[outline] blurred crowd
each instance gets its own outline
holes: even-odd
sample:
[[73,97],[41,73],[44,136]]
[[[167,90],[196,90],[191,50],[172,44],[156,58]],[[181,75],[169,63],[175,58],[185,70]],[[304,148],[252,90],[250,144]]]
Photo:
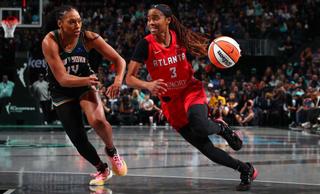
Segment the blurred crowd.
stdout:
[[[244,126],[249,125],[272,126],[284,126],[290,123],[290,128],[294,129],[298,127],[318,128],[320,105],[319,103],[320,99],[320,82],[319,78],[320,56],[320,48],[314,53],[310,53],[309,60],[305,60],[305,56],[302,52],[299,62],[282,64],[280,68],[274,69],[267,67],[261,76],[257,76],[255,69],[251,69],[251,75],[247,77],[243,76],[243,72],[239,69],[233,77],[232,75],[231,82],[226,83],[225,78],[221,77],[220,73],[216,73],[214,78],[209,80],[208,89],[209,105],[212,111],[212,116],[221,116],[231,124]],[[305,49],[311,51],[311,48]]]
[[[213,1],[205,0],[195,1],[187,0],[185,1],[158,1],[164,2],[170,5],[174,11],[174,13],[181,21],[186,26],[194,31],[206,34],[210,37],[216,37],[222,35],[227,35],[239,39],[271,39],[279,41],[279,48],[288,55],[292,54],[295,48],[300,46],[306,40],[311,40],[319,31],[317,27],[317,19],[320,13],[320,2],[316,0],[286,0],[274,1],[252,0],[217,0]],[[142,38],[146,33],[145,24],[145,17],[147,9],[156,1],[146,0],[142,0],[133,2],[126,0],[122,1],[110,0],[98,0],[93,2],[74,0],[49,0],[49,3],[44,6],[44,19],[54,8],[64,4],[70,4],[75,6],[79,11],[83,19],[84,28],[99,33],[127,59],[129,59],[133,49],[138,40]],[[41,39],[43,35],[41,30],[37,29],[16,29],[15,36],[16,44],[18,50],[28,49],[32,48],[36,39]]]
[[[234,75],[225,75],[208,63],[207,59],[195,58],[192,61],[195,71],[195,76],[202,81],[207,87],[209,105],[212,117],[222,116],[230,123],[234,125],[245,125],[280,126],[289,125],[293,128],[299,126],[312,128],[317,126],[319,111],[319,81],[320,49],[312,49],[307,47],[300,54],[299,59],[292,62],[286,61],[280,66],[270,66],[263,69],[238,69]],[[163,1],[171,6],[175,14],[185,26],[194,31],[205,34],[213,38],[222,35],[232,36],[236,39],[270,39],[275,40],[279,43],[278,48],[284,58],[289,58],[307,41],[312,40],[319,32],[317,26],[317,19],[320,15],[320,0],[284,0],[274,1],[252,0],[217,0],[213,1],[203,0],[197,1],[187,0],[185,1]],[[149,0],[135,1],[134,5],[131,1],[102,0],[92,2],[76,0],[50,0],[44,8],[44,17],[52,10],[63,3],[74,5],[82,16],[84,29],[93,31],[98,33],[128,61],[129,61],[136,43],[147,34],[146,23],[146,11],[154,1]],[[105,88],[109,86],[115,75],[114,65],[96,56],[94,60],[97,64],[97,74],[101,82],[100,92],[104,102],[107,115],[114,124],[164,124],[165,120],[161,112],[159,100],[145,91],[133,90],[124,85],[120,97],[116,99],[108,99],[103,95]],[[18,29],[15,33],[15,40],[16,50],[30,50],[34,53],[35,45],[40,43],[43,36],[43,30]],[[138,73],[143,78],[148,79],[147,71],[143,70]]]

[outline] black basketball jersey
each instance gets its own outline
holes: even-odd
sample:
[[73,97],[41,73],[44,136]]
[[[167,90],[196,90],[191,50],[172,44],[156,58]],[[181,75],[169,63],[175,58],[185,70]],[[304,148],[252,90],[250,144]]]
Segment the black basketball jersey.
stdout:
[[[54,30],[56,31],[53,31],[55,39],[59,46],[59,53],[60,57],[64,64],[66,70],[69,74],[81,77],[85,77],[90,75],[94,73],[90,66],[88,59],[89,59],[89,54],[84,45],[84,32],[81,32],[80,36],[76,45],[71,51],[65,51],[63,48],[59,37],[58,30]],[[58,82],[51,71],[49,66],[47,70],[48,74],[49,88],[52,93],[56,93],[72,97],[75,93],[79,93],[76,91],[82,90],[88,87],[74,87],[72,88],[62,87]]]

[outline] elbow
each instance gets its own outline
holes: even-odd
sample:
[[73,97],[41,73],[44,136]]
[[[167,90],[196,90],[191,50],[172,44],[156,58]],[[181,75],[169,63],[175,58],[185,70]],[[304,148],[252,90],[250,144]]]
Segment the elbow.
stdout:
[[70,87],[69,84],[68,80],[64,77],[59,78],[61,79],[57,79],[58,82],[60,86],[65,87]]
[[126,63],[125,59],[121,57],[121,61],[120,59],[122,66],[123,64],[123,68],[126,69]]
[[124,58],[120,57],[115,60],[115,64],[120,67],[124,72],[126,68],[126,62]]
[[58,80],[59,85],[63,87],[67,87],[68,86],[66,81],[62,80]]

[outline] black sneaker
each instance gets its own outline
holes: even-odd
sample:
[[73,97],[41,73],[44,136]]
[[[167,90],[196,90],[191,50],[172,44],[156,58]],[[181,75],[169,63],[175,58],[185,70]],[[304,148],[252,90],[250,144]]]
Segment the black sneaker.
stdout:
[[258,172],[257,169],[255,169],[251,163],[246,163],[249,167],[249,171],[243,172],[240,175],[241,182],[240,183],[236,188],[237,191],[246,191],[250,190],[251,184],[256,178],[258,176]]
[[240,150],[242,147],[243,142],[241,138],[240,137],[240,133],[242,133],[238,130],[234,130],[229,127],[223,120],[217,119],[214,121],[217,122],[220,124],[221,128],[220,134],[219,132],[218,135],[222,136],[228,143],[231,148],[236,151]]

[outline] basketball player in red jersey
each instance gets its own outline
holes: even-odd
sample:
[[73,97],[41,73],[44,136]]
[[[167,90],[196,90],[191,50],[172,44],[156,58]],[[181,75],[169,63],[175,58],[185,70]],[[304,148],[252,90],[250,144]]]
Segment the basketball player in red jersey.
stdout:
[[[241,183],[237,186],[237,190],[244,191],[250,189],[251,183],[259,173],[252,165],[233,158],[226,152],[214,146],[207,135],[217,134],[223,137],[235,151],[242,148],[242,141],[239,137],[223,120],[219,119],[214,122],[208,119],[208,111],[205,91],[202,82],[193,77],[193,70],[191,65],[187,59],[187,51],[196,56],[206,56],[209,40],[202,36],[189,30],[181,24],[173,14],[169,6],[162,4],[152,6],[148,11],[147,20],[147,26],[150,32],[144,39],[140,40],[136,47],[132,58],[128,66],[128,70],[126,78],[126,83],[130,86],[135,88],[146,89],[160,98],[163,112],[169,122],[185,140],[194,146],[201,152],[211,160],[217,163],[234,169],[240,172]],[[150,82],[140,80],[137,76],[138,71],[142,64],[146,64],[146,67],[152,79]]]

